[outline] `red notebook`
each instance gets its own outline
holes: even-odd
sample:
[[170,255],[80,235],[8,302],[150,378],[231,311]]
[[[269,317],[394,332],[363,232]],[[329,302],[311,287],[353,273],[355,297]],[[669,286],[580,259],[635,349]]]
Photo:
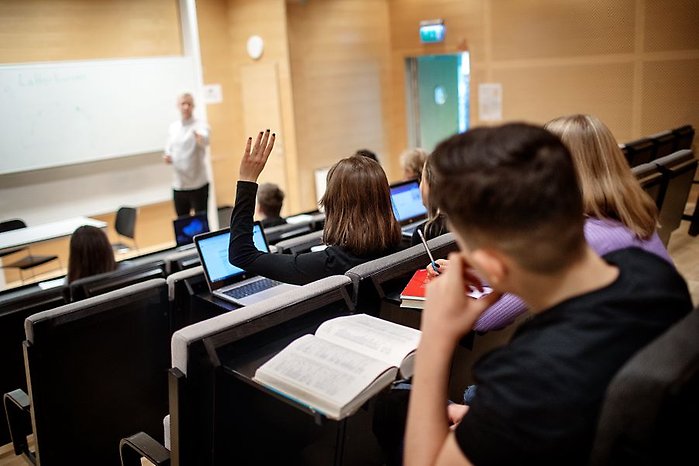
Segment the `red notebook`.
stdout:
[[401,303],[401,307],[419,308],[420,309],[424,307],[425,297],[425,287],[429,280],[426,269],[420,269],[415,272],[406,286],[400,294]]
[[[425,269],[420,269],[415,272],[406,286],[400,294],[401,303],[400,307],[423,309],[425,302],[425,297],[426,285],[430,280]],[[491,293],[492,289],[487,286],[483,286],[483,291],[478,291],[475,287],[469,286],[466,292],[467,295],[476,299]]]

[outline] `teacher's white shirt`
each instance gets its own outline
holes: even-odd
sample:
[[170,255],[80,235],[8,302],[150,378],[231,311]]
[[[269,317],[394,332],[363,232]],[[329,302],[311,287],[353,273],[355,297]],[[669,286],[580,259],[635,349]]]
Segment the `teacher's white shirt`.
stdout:
[[[172,187],[176,190],[194,190],[202,187],[209,182],[204,160],[205,154],[205,148],[209,143],[209,127],[204,122],[198,121],[195,117],[184,121],[180,120],[173,122],[169,128],[169,138],[164,153],[171,156],[174,173]],[[202,137],[203,143],[198,145],[194,136],[195,131]]]

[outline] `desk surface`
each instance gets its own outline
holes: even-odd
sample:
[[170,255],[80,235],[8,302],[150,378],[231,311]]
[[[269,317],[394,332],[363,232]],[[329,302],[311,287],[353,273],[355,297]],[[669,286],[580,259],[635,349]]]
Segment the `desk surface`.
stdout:
[[63,220],[0,233],[0,250],[13,247],[21,246],[71,235],[79,226],[88,225],[103,228],[107,226],[106,222],[84,217],[77,217]]

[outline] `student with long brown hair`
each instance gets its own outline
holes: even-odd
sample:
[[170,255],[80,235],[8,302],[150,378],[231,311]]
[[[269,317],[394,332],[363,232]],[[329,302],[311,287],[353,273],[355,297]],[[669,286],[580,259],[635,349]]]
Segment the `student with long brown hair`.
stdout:
[[71,236],[69,250],[69,262],[68,267],[67,282],[71,283],[78,279],[86,277],[116,270],[117,266],[114,257],[114,253],[111,245],[105,233],[99,228],[92,226],[85,225],[76,229]]
[[286,283],[305,284],[330,275],[342,274],[356,265],[397,251],[401,238],[400,227],[392,214],[389,185],[384,171],[377,162],[366,157],[353,156],[340,160],[328,171],[326,192],[321,200],[326,215],[323,239],[328,246],[325,250],[294,255],[268,254],[258,251],[253,244],[252,236],[257,180],[266,163],[275,141],[275,135],[268,130],[259,133],[253,145],[252,137],[248,139],[244,155],[241,161],[235,204],[231,218],[231,230],[229,256],[230,263],[247,271]]

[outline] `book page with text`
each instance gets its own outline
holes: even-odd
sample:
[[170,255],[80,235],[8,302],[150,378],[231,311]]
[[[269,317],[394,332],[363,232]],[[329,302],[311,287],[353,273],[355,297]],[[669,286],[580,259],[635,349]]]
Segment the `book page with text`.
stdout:
[[348,348],[368,355],[386,362],[398,368],[405,357],[416,349],[420,339],[421,331],[415,329],[364,314],[357,314],[349,316],[335,318],[321,324],[316,332],[316,336],[329,340]]
[[325,412],[331,417],[337,417],[340,409],[356,397],[379,376],[391,368],[386,363],[347,349],[309,334],[299,338],[291,343],[283,350],[258,369],[254,378],[262,383],[276,388]]

